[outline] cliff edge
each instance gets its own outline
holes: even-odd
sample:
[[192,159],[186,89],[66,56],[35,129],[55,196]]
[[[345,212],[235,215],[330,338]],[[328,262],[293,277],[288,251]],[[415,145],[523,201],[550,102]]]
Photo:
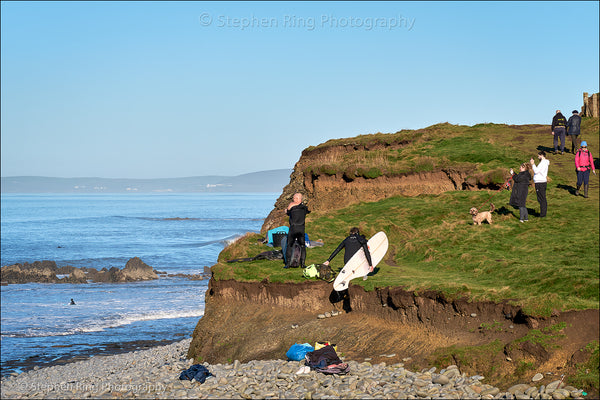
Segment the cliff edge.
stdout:
[[[391,364],[402,363],[407,369],[418,370],[435,366],[439,368],[454,364],[469,375],[481,374],[486,377],[486,383],[505,388],[531,379],[534,374],[540,372],[545,376],[539,384],[547,384],[565,375],[576,374],[578,364],[587,361],[591,354],[585,349],[588,343],[598,338],[599,313],[595,310],[559,313],[549,318],[535,318],[524,314],[521,309],[505,303],[449,301],[442,295],[433,291],[419,294],[398,288],[381,288],[369,293],[354,285],[350,286],[347,298],[338,300],[331,291],[331,285],[324,282],[308,282],[300,284],[270,283],[251,283],[211,280],[206,295],[206,312],[197,325],[187,356],[199,362],[219,363],[246,362],[256,359],[285,359],[285,352],[295,343],[326,341],[336,344],[340,355],[354,361]],[[335,310],[339,315],[323,318],[317,316]]]
[[[508,177],[508,168],[528,160],[551,143],[548,125],[526,125],[480,124],[469,127],[439,124],[421,130],[369,135],[333,140],[304,150],[286,186],[263,224],[262,232],[287,223],[284,211],[294,192],[303,193],[313,221],[318,218],[329,247],[350,226],[358,226],[363,216],[353,214],[363,202],[378,202],[371,211],[368,230],[387,230],[396,240],[379,273],[368,280],[378,281],[366,290],[358,284],[351,284],[347,296],[340,299],[329,283],[293,280],[299,270],[283,272],[280,265],[231,265],[223,260],[254,255],[258,250],[255,236],[231,245],[222,252],[207,289],[205,313],[196,326],[188,356],[199,362],[218,363],[282,358],[293,343],[325,341],[337,344],[340,355],[352,360],[391,364],[401,363],[412,370],[456,364],[463,373],[484,375],[488,384],[504,387],[530,380],[538,372],[545,377],[537,384],[547,384],[565,375],[566,381],[586,370],[597,370],[599,310],[554,309],[545,316],[527,314],[514,299],[502,301],[475,301],[467,296],[471,287],[498,294],[510,289],[524,273],[524,262],[512,245],[516,236],[531,240],[505,206],[495,217],[495,225],[479,229],[470,226],[468,211],[474,200],[484,202],[492,191],[502,189]],[[385,277],[394,277],[394,282],[405,282],[409,266],[399,266],[397,253],[411,253],[412,281],[424,279],[423,269],[428,268],[427,282],[466,295],[450,297],[436,290],[410,290],[400,285],[391,286]],[[551,181],[556,179],[555,207],[572,202],[568,180],[572,178],[572,158],[553,159]],[[379,204],[395,204],[393,197],[409,197],[432,194],[409,204],[420,209],[394,207],[394,220]],[[563,295],[536,288],[536,294],[526,293],[537,304],[555,304],[564,301]],[[446,237],[450,241],[471,243],[467,255],[453,250],[443,256],[436,254]],[[531,226],[531,234],[551,236],[550,243],[570,229],[570,217],[559,223],[560,235],[553,234],[551,229]],[[331,211],[351,209],[335,233],[324,232],[322,227],[337,213]],[[596,119],[585,121],[584,136],[596,149],[598,145],[598,123]],[[443,279],[454,265],[443,263],[448,257],[459,260],[455,283]],[[451,209],[441,214],[428,212],[424,204],[436,207],[436,200],[449,202]],[[542,279],[555,269],[556,259],[550,253],[543,260]],[[500,268],[514,265],[517,276],[493,280]],[[496,242],[496,251],[481,257],[489,243],[481,238],[512,244],[506,248]],[[425,213],[437,215],[431,225],[421,223]],[[483,281],[468,281],[467,276],[489,277],[482,289]],[[449,192],[476,191],[488,191],[464,195],[443,195]],[[595,260],[584,267],[593,271],[597,283]],[[327,256],[324,251],[315,250],[315,260]],[[597,393],[597,374],[590,393]],[[597,218],[595,211],[587,211],[589,218]],[[592,196],[597,196],[598,186],[594,183]],[[418,248],[421,237],[429,241]],[[413,218],[420,222],[403,222]]]

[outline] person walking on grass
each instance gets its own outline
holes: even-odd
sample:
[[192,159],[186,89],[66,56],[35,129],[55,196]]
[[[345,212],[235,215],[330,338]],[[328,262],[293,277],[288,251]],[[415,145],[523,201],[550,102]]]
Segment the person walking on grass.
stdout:
[[[286,251],[286,259],[288,263],[291,260],[294,241],[297,241],[301,248],[301,252],[300,267],[304,268],[304,262],[306,257],[305,234],[305,218],[310,212],[306,205],[302,203],[303,197],[301,193],[295,193],[292,200],[289,204],[286,210],[286,213],[289,217],[289,230],[287,238]],[[290,267],[287,264],[285,268]]]
[[552,120],[552,130],[554,150],[554,154],[558,154],[558,143],[559,137],[561,144],[561,154],[564,154],[566,129],[567,121],[563,114],[562,114],[560,110],[556,110],[556,113]]
[[[361,235],[357,227],[350,228],[349,236],[343,240],[323,264],[328,266],[330,262],[344,247],[344,265],[351,259],[354,254],[362,248],[364,250],[365,256],[369,264],[369,273],[373,271],[373,268],[370,253],[365,236]],[[363,279],[366,280],[368,276],[364,275]]]
[[584,198],[588,198],[589,180],[590,171],[591,169],[595,176],[595,167],[593,158],[590,151],[588,150],[586,141],[581,141],[581,148],[577,152],[575,156],[575,163],[577,174],[577,187],[575,195],[579,195],[579,189],[583,183],[584,189]]
[[526,206],[526,201],[528,193],[528,189],[531,178],[531,175],[528,168],[530,168],[528,163],[524,163],[520,165],[520,172],[516,175],[511,167],[510,172],[514,183],[509,202],[511,206],[519,208],[520,222],[523,223],[528,221],[528,212]]
[[571,143],[571,153],[575,154],[576,149],[580,148],[579,142],[579,138],[581,122],[581,118],[579,115],[577,110],[572,110],[572,116],[568,119],[566,127],[567,131],[567,135],[570,137]]
[[539,164],[536,166],[533,158],[530,159],[530,163],[534,173],[533,179],[537,197],[538,202],[540,205],[540,218],[546,217],[547,211],[547,201],[546,197],[547,179],[548,172],[549,166],[549,161],[546,157],[546,154],[543,150],[538,153]]

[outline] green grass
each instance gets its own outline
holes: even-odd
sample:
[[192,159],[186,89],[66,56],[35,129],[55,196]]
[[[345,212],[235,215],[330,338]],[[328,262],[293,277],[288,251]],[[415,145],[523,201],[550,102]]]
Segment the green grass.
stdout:
[[598,341],[593,342],[588,344],[583,351],[590,353],[590,357],[587,362],[577,365],[577,373],[573,376],[568,377],[567,381],[572,385],[575,385],[575,387],[582,388],[586,390],[594,389],[597,391],[598,387],[600,387],[600,379],[598,365],[600,364],[599,345]]
[[[373,135],[363,135],[352,138],[334,139],[319,145],[307,148],[303,154],[313,157],[318,165],[307,166],[304,172],[316,175],[344,175],[348,178],[364,177],[370,179],[380,176],[395,176],[409,173],[431,171],[447,168],[472,169],[475,184],[483,176],[484,180],[483,184],[492,183],[501,184],[506,176],[483,174],[501,167],[505,170],[507,165],[519,165],[520,161],[536,154],[517,147],[506,146],[522,135],[542,135],[542,131],[547,131],[547,127],[541,125],[527,126],[511,126],[500,124],[481,124],[470,127],[444,123],[414,131],[402,131],[391,134],[378,133]],[[357,150],[334,156],[326,151],[340,146]]]
[[[307,231],[311,239],[322,239],[326,246],[307,249],[307,264],[323,262],[347,234],[350,227],[357,225],[368,238],[380,230],[386,232],[391,246],[387,255],[367,281],[357,280],[351,282],[373,291],[376,287],[395,286],[415,291],[438,290],[451,299],[465,297],[473,301],[509,301],[533,315],[548,316],[553,310],[594,309],[599,308],[599,240],[598,177],[593,175],[590,198],[575,197],[571,192],[575,182],[571,155],[549,157],[551,161],[548,189],[549,212],[547,218],[541,219],[532,214],[527,224],[519,223],[518,211],[507,205],[511,193],[506,190],[454,191],[436,195],[422,195],[415,197],[394,197],[371,203],[362,203],[335,211],[314,211],[307,217]],[[505,173],[537,153],[537,149],[552,146],[548,126],[512,126],[493,124],[482,124],[471,127],[439,124],[419,131],[404,131],[389,135],[379,134],[330,141],[320,146],[350,143],[354,146],[371,146],[391,153],[363,159],[370,160],[375,164],[360,166],[365,170],[384,165],[387,172],[405,169],[414,171],[429,170],[445,165],[460,165],[464,168],[472,168],[478,180],[502,182]],[[243,281],[301,282],[305,280],[298,269],[283,270],[281,261],[256,261],[244,263],[224,263],[228,259],[251,256],[273,249],[257,242],[263,235],[252,234],[227,247],[219,256],[219,263],[212,268],[215,279],[235,279]],[[491,201],[496,207],[493,225],[473,226],[468,210],[473,206],[486,210]],[[582,139],[587,140],[593,155],[598,154],[598,119],[584,119]],[[540,209],[532,186],[527,201],[530,214]],[[336,272],[342,268],[343,254],[332,261],[332,269]],[[406,144],[393,150],[388,149],[401,141]],[[360,158],[360,150],[350,156]],[[393,162],[392,153],[400,159]],[[329,173],[335,169],[329,162]]]
[[518,365],[514,373],[516,375],[520,377],[529,372],[529,371],[533,371],[537,368],[536,367],[535,363],[521,360],[518,360]]
[[565,335],[559,332],[566,327],[566,323],[561,323],[553,326],[548,327],[541,330],[536,329],[532,329],[524,336],[514,341],[511,345],[514,346],[518,346],[519,343],[528,342],[541,345],[545,350],[552,348],[558,348],[555,342],[559,339],[564,337]]
[[443,368],[449,365],[456,364],[460,370],[462,366],[472,368],[488,376],[494,375],[494,365],[488,360],[495,357],[500,357],[503,353],[503,345],[501,341],[497,339],[489,343],[477,346],[460,346],[454,345],[444,348],[436,349],[431,357],[431,361],[433,365],[439,368]]
[[480,325],[480,329],[486,331],[492,331],[501,332],[503,324],[500,322],[494,320],[494,322],[492,323],[481,323]]

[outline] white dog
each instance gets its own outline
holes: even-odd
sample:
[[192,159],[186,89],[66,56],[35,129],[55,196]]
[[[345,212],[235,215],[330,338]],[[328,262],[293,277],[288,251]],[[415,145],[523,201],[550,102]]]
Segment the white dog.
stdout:
[[489,223],[487,224],[492,224],[492,213],[495,209],[495,208],[494,204],[491,204],[491,208],[490,211],[480,212],[478,212],[478,209],[474,207],[471,208],[469,212],[472,216],[474,226],[475,225],[481,225],[481,223],[485,220]]

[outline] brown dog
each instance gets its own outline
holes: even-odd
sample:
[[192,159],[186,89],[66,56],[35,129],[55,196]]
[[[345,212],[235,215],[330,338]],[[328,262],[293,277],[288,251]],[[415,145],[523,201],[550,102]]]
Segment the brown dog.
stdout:
[[491,208],[490,211],[480,212],[478,212],[478,209],[474,207],[471,208],[469,212],[472,216],[473,221],[474,225],[481,225],[481,223],[485,220],[489,223],[487,224],[492,224],[492,213],[495,209],[495,208],[494,204],[491,204]]

